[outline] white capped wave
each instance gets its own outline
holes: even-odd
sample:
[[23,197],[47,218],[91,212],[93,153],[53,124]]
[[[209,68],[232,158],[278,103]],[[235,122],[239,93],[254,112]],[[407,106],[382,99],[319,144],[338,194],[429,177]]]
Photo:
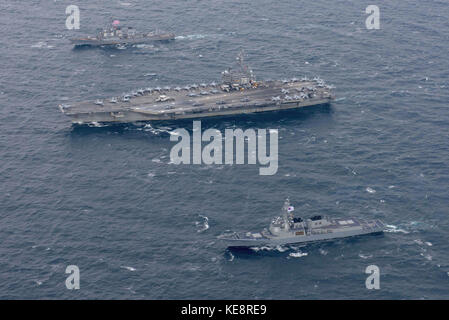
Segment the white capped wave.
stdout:
[[176,36],[175,39],[178,40],[191,40],[202,39],[206,37],[205,35],[199,34],[193,34],[189,35],[181,36]]
[[376,193],[376,190],[370,187],[367,187],[366,190],[367,192],[372,194]]
[[42,285],[43,281],[38,280],[34,280],[34,281],[38,286]]
[[415,239],[414,242],[421,246],[425,246],[423,245],[429,246],[433,246],[433,244],[432,243],[428,241],[424,241],[420,239]]
[[250,249],[256,252],[261,251],[271,251],[275,249],[275,248],[267,246],[262,246],[260,247],[250,247]]
[[103,125],[98,122],[93,121],[95,122],[90,122],[88,125],[88,126],[93,127],[103,127],[107,125]]
[[430,261],[434,258],[429,254],[421,253],[419,254],[424,257],[426,260]]
[[48,44],[44,41],[40,41],[30,46],[33,48],[42,48],[47,47],[48,49]]
[[154,45],[148,44],[137,44],[133,46],[140,49],[143,48],[154,48]]
[[121,268],[131,271],[136,271],[136,269],[132,267],[128,266],[120,266]]
[[206,216],[198,215],[204,220],[202,221],[195,221],[195,225],[197,226],[197,231],[198,233],[206,231],[208,228],[209,230],[209,222],[208,224],[209,218]]
[[278,245],[276,248],[277,251],[280,252],[284,252],[288,250],[289,249],[283,246]]
[[410,232],[403,229],[397,228],[399,227],[392,225],[388,225],[387,223],[386,227],[385,232],[398,233],[402,233],[406,234],[410,233]]
[[305,252],[304,253],[300,252],[294,252],[289,254],[290,257],[299,258],[305,256],[306,256],[309,254]]
[[373,257],[373,255],[371,254],[365,254],[359,253],[359,254],[358,256],[363,259],[368,259]]

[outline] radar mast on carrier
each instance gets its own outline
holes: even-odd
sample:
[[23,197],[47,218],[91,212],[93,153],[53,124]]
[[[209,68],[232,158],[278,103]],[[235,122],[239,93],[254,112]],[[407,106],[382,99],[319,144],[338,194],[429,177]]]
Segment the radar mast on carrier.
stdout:
[[242,49],[238,55],[236,59],[239,66],[239,70],[233,70],[229,68],[222,73],[222,83],[235,89],[237,89],[251,86],[255,82],[255,78],[252,70],[248,66],[244,64],[244,53]]

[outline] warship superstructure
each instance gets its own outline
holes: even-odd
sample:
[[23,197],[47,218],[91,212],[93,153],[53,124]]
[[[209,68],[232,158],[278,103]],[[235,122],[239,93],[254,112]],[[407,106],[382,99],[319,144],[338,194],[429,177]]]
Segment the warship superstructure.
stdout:
[[269,227],[259,232],[245,232],[241,233],[235,232],[224,234],[218,237],[226,243],[228,247],[245,247],[274,246],[290,244],[301,244],[322,241],[328,241],[336,239],[369,234],[382,233],[385,227],[384,223],[379,220],[364,220],[356,218],[330,218],[319,215],[306,219],[294,217],[292,213],[294,209],[287,199],[283,208],[283,213],[279,216],[273,219]]
[[77,46],[112,46],[129,45],[146,43],[150,43],[154,41],[171,40],[175,39],[175,35],[173,33],[160,31],[158,30],[141,34],[131,27],[121,27],[119,21],[115,20],[110,28],[105,28],[95,36],[90,36],[70,39],[71,43]]
[[323,80],[319,78],[309,79],[305,77],[281,80],[257,81],[252,70],[244,64],[242,51],[237,58],[239,68],[235,70],[229,69],[222,72],[222,83],[205,83],[171,87],[153,87],[143,88],[111,98],[70,104],[58,105],[61,111],[71,118],[72,122],[78,124],[115,122],[120,123],[159,120],[157,121],[233,115],[283,110],[328,104],[333,100],[332,87],[325,84]]

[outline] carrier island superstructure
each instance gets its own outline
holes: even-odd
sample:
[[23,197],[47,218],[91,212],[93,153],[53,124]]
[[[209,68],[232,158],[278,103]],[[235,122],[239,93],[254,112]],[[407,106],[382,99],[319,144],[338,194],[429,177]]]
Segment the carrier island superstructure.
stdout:
[[333,100],[332,87],[325,84],[323,80],[317,77],[310,79],[305,77],[280,80],[258,81],[249,67],[244,64],[242,51],[237,57],[238,68],[234,70],[229,68],[222,73],[222,83],[204,83],[172,87],[167,86],[142,88],[112,98],[69,104],[59,105],[60,110],[76,124],[99,123],[120,123],[146,121],[158,121],[184,119],[192,119],[206,117],[226,116],[284,110],[328,104]]

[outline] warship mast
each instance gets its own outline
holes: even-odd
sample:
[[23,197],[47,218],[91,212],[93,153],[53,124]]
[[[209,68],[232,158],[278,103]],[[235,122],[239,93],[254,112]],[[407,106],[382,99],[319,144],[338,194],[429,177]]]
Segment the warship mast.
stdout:
[[290,204],[289,198],[287,198],[284,203],[283,209],[283,213],[284,227],[286,231],[289,231],[290,229],[290,219],[289,215],[292,210],[293,212],[293,208]]
[[229,68],[222,73],[222,81],[223,85],[228,86],[234,89],[238,89],[251,86],[255,80],[253,72],[248,66],[244,64],[244,52],[242,49],[237,56],[236,60],[239,67],[239,70],[233,70]]

